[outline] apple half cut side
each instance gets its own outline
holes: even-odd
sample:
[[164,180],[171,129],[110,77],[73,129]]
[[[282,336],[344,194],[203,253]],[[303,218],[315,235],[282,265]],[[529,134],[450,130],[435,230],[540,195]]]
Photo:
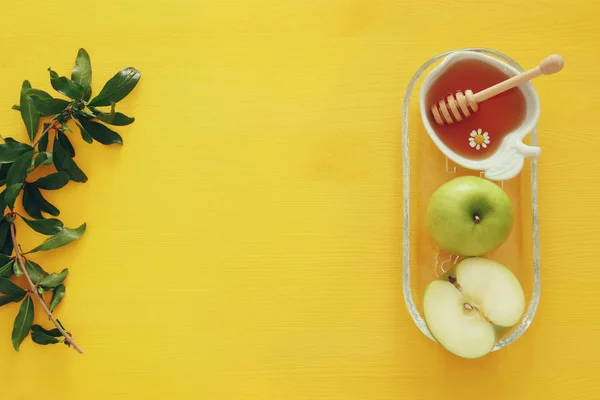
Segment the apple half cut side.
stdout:
[[498,332],[506,331],[519,322],[525,312],[525,296],[521,284],[513,273],[505,266],[488,258],[474,257],[463,260],[444,276],[429,283],[424,293],[424,319],[432,335],[446,350],[460,357],[467,358],[479,358],[489,353],[493,348],[498,338]]

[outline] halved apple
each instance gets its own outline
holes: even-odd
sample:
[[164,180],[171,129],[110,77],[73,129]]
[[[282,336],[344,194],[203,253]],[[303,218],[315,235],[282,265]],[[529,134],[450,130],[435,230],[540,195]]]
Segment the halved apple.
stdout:
[[445,349],[458,356],[465,358],[479,358],[490,352],[498,339],[497,332],[511,328],[521,319],[525,308],[525,296],[521,284],[513,273],[505,266],[495,261],[481,257],[472,257],[459,262],[455,268],[441,278],[431,282],[426,289],[424,297],[424,317],[431,334]]

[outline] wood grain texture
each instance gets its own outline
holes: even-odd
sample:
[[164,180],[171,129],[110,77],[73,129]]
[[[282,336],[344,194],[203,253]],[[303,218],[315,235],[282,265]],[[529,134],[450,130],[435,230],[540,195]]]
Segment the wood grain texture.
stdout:
[[[600,273],[598,267],[600,168],[596,111],[600,4],[583,0],[476,2],[361,0],[104,1],[93,7],[66,1],[29,0],[4,4],[0,16],[0,134],[26,136],[19,114],[11,110],[24,77],[38,87],[50,89],[46,68],[68,73],[80,46],[92,56],[94,92],[120,68],[131,65],[142,71],[142,81],[132,96],[123,102],[120,110],[137,118],[135,124],[120,130],[126,145],[112,148],[76,142],[77,158],[91,180],[47,196],[63,211],[62,218],[71,227],[87,221],[89,229],[81,243],[36,259],[53,270],[70,269],[65,299],[56,311],[86,351],[83,357],[59,347],[39,348],[27,339],[18,355],[11,349],[10,334],[16,306],[0,308],[0,348],[3,397],[11,400],[50,399],[88,400],[176,399],[230,400],[241,399],[329,400],[448,399],[597,399],[600,391],[600,348],[595,344],[600,328]],[[422,62],[438,52],[473,45],[499,49],[530,67],[552,52],[563,54],[567,65],[559,75],[535,80],[542,103],[540,126],[540,195],[543,298],[532,329],[509,349],[471,363],[451,357],[420,334],[405,310],[401,290],[401,104],[407,82]],[[39,236],[24,236],[26,247],[37,244]]]

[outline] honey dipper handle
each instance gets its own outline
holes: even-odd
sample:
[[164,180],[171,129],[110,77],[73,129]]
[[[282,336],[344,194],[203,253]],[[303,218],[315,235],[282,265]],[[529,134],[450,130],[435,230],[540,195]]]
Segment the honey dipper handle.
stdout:
[[560,55],[556,55],[547,56],[538,66],[508,79],[474,94],[474,98],[477,103],[479,103],[537,77],[541,75],[546,75],[553,74],[560,71],[564,65],[564,60]]

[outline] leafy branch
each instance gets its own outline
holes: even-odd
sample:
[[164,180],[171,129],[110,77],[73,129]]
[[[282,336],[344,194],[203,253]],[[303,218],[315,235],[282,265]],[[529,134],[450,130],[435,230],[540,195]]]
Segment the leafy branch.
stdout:
[[[15,327],[13,333],[13,344],[17,349],[20,344],[21,338],[26,334],[24,330],[29,326],[31,329],[33,318],[33,302],[28,298],[29,303],[24,303],[21,308],[25,307],[25,311],[20,311],[15,322]],[[46,304],[41,294],[36,290],[29,290],[37,299],[44,311],[60,333],[64,337],[66,342],[73,346],[80,354],[84,351],[78,346],[69,333],[65,331],[61,324],[56,320],[51,311]],[[16,262],[26,278],[30,288],[35,288],[38,284],[34,284],[27,270],[25,261],[18,247],[15,247],[16,257]],[[14,244],[16,242],[16,237],[14,224],[11,224],[11,236]],[[64,284],[61,288],[64,294]],[[39,281],[42,284],[43,279]],[[27,311],[31,308],[31,312]]]
[[[70,78],[61,75],[49,68],[50,83],[53,89],[66,98],[53,96],[41,89],[33,88],[28,80],[23,81],[18,105],[12,107],[20,113],[25,126],[30,144],[6,137],[0,145],[0,188],[5,187],[0,194],[0,300],[0,306],[12,303],[21,303],[13,325],[12,338],[13,347],[18,351],[22,342],[31,333],[32,342],[42,345],[62,343],[84,353],[71,334],[53,314],[66,294],[65,282],[69,272],[67,268],[58,273],[49,273],[31,259],[30,255],[63,247],[83,236],[86,229],[85,223],[76,228],[68,228],[59,218],[60,210],[44,198],[43,191],[61,189],[71,182],[85,183],[88,178],[75,161],[76,151],[71,141],[76,131],[89,144],[96,142],[106,145],[123,144],[122,137],[108,126],[125,126],[133,123],[135,119],[117,111],[115,106],[135,88],[141,77],[141,73],[133,67],[124,68],[107,81],[99,93],[92,98],[92,69],[89,54],[83,48],[78,51]],[[17,219],[21,219],[26,227],[49,237],[29,252],[23,252],[17,238]],[[34,298],[55,328],[49,329],[33,324],[35,305]],[[33,181],[31,175],[37,170],[49,172]],[[27,287],[23,288],[12,278],[25,277]],[[19,197],[26,216],[14,209]],[[43,296],[47,293],[51,295],[49,303]]]

